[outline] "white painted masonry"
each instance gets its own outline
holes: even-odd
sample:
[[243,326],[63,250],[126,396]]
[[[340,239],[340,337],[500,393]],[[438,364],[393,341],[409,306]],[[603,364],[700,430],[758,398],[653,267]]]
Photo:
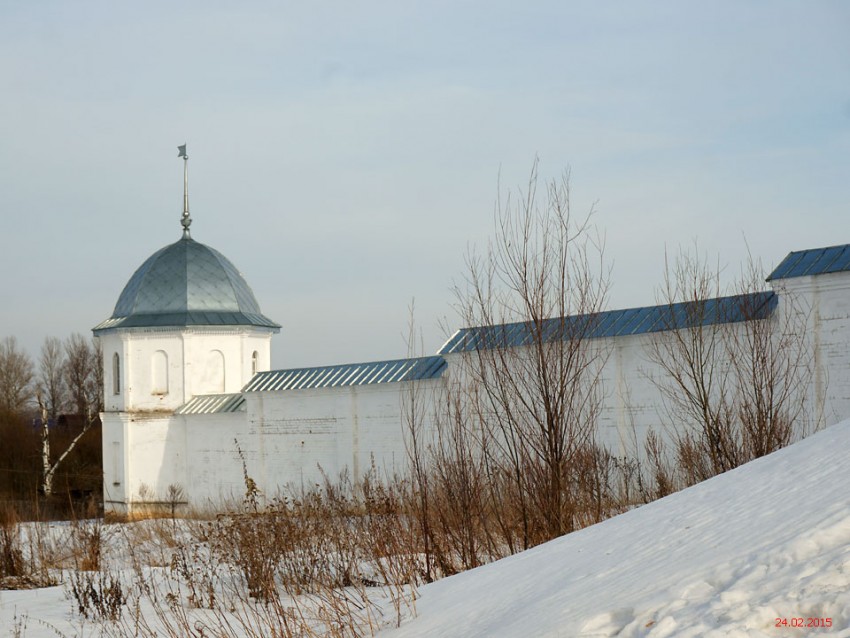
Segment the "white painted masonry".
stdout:
[[[201,327],[179,330],[171,328],[119,329],[100,336],[104,357],[104,390],[105,408],[107,412],[119,412],[172,411],[196,395],[203,394],[239,392],[252,376],[254,353],[257,353],[257,371],[268,370],[270,365],[270,343],[271,335],[268,331],[249,327],[221,327],[211,328]],[[115,393],[113,358],[116,353],[119,357],[119,392]],[[155,375],[155,361],[164,362],[165,368]]]
[[805,333],[809,340],[814,359],[814,376],[812,380],[812,394],[813,402],[821,412],[813,416],[826,425],[834,424],[850,416],[850,272],[845,271],[784,279],[771,282],[780,297],[780,303],[783,298],[792,295],[803,301],[805,313]]
[[[424,405],[433,405],[441,380],[435,380],[300,390],[245,393],[245,410],[231,413],[187,414],[131,412],[103,413],[104,485],[106,507],[111,511],[128,512],[136,507],[166,502],[169,486],[181,486],[194,507],[214,507],[241,497],[245,491],[242,462],[265,496],[274,497],[290,487],[297,489],[323,483],[323,476],[335,478],[345,471],[353,478],[359,478],[374,464],[382,477],[407,470],[404,406],[413,391]],[[430,415],[424,415],[423,425],[430,428]]]

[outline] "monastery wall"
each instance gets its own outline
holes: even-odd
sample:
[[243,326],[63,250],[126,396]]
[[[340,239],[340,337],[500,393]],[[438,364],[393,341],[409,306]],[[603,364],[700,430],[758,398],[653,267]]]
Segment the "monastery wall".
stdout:
[[[407,457],[405,443],[407,419],[405,415],[413,391],[422,406],[431,406],[440,381],[435,379],[425,381],[358,385],[335,388],[318,388],[272,392],[246,392],[248,439],[253,445],[246,455],[249,471],[258,483],[269,490],[288,485],[297,489],[323,483],[323,473],[333,480],[345,469],[352,480],[359,480],[370,468],[373,461],[381,474],[387,476],[407,470]],[[430,411],[421,418],[430,420]]]
[[[449,365],[442,378],[334,387],[243,392],[245,403],[240,412],[177,414],[138,410],[130,412],[111,411],[103,414],[104,488],[107,509],[124,512],[142,502],[165,502],[169,485],[181,486],[193,507],[215,506],[241,499],[245,493],[243,466],[266,498],[323,483],[323,474],[334,480],[345,470],[355,481],[364,475],[374,463],[382,477],[406,471],[407,408],[414,391],[424,428],[432,428],[445,380],[462,378],[462,357],[478,355],[470,353],[444,355]],[[804,382],[808,392],[808,426],[829,425],[850,416],[850,272],[780,280],[775,284],[779,302],[769,321],[777,337],[791,325],[803,326],[812,360],[803,363]],[[650,355],[654,341],[671,339],[673,332],[654,332],[591,340],[602,356],[601,382],[602,402],[597,440],[619,457],[640,452],[649,429],[664,435],[670,427],[682,427],[667,411],[658,385],[667,375]],[[129,358],[147,360],[157,344],[141,338]],[[708,328],[735,331],[746,330],[744,322]],[[199,351],[215,346],[213,334],[198,342]],[[728,374],[730,362],[720,360],[718,374]],[[244,348],[240,345],[238,358],[244,363]]]
[[218,509],[227,504],[241,503],[246,491],[240,449],[245,458],[249,474],[256,479],[251,472],[251,460],[255,455],[253,442],[248,435],[245,412],[176,415],[174,422],[181,422],[186,434],[186,456],[190,460],[184,486],[192,507]]
[[643,449],[643,442],[650,430],[662,431],[663,414],[657,382],[663,376],[663,371],[648,355],[649,349],[659,333],[601,339],[600,349],[606,357],[601,377],[601,387],[603,395],[597,438],[598,443],[605,446],[614,456],[630,456]]
[[[804,335],[803,355],[797,368],[806,398],[805,413],[800,416],[800,432],[809,433],[816,428],[830,425],[850,416],[850,273],[842,272],[809,277],[798,277],[776,281],[778,305],[767,321],[776,343],[789,331]],[[660,386],[672,384],[669,374],[656,360],[653,350],[663,352],[663,348],[655,348],[655,344],[669,342],[674,334],[668,330],[588,340],[588,346],[596,350],[604,363],[600,375],[601,409],[598,422],[597,441],[618,457],[643,453],[647,434],[651,430],[668,440],[686,425],[665,400]],[[740,322],[705,326],[706,338],[713,331],[718,331],[718,356],[714,371],[720,377],[732,374],[733,365],[727,346],[733,337],[744,339],[748,329],[748,323]],[[478,357],[475,353],[444,354],[455,377],[463,376],[463,357]]]
[[[768,321],[776,343],[783,338],[783,332],[794,331],[804,335],[803,355],[797,367],[806,395],[806,407],[798,427],[805,433],[834,424],[850,416],[850,273],[842,272],[808,277],[797,277],[774,282],[779,304]],[[653,342],[672,338],[669,331],[602,339],[607,358],[602,377],[604,399],[600,422],[599,440],[615,455],[625,455],[636,448],[641,452],[647,432],[651,429],[669,438],[671,428],[682,427],[667,408],[658,384],[669,383],[669,375],[651,357]],[[725,351],[716,368],[720,374],[730,374],[731,362]],[[722,325],[722,330],[743,334],[747,327],[744,323]]]

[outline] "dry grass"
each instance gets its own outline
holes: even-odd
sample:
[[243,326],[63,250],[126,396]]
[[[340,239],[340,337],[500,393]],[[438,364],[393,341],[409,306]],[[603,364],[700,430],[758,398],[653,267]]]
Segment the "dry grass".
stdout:
[[[244,498],[209,515],[195,514],[189,518],[155,517],[112,525],[100,518],[85,518],[62,524],[30,523],[26,542],[13,512],[0,516],[0,548],[12,569],[47,574],[64,581],[73,614],[107,636],[155,637],[296,636],[363,637],[415,615],[420,584],[519,552],[528,544],[548,540],[543,520],[530,517],[512,480],[471,457],[457,460],[445,454],[439,467],[428,461],[417,479],[400,476],[380,480],[375,467],[356,481],[344,473],[311,490],[265,498],[246,471]],[[631,506],[641,490],[641,468],[628,460],[616,459],[596,448],[587,448],[575,457],[579,462],[565,473],[575,526],[590,524]],[[428,491],[427,499],[422,498],[423,485]]]

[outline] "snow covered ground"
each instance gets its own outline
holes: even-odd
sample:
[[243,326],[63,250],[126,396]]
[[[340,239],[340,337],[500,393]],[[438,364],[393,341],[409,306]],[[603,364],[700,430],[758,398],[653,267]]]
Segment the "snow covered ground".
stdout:
[[696,486],[607,521],[489,565],[422,587],[417,605],[418,617],[385,635],[397,638],[417,636],[464,637],[653,637],[850,636],[850,420],[827,429],[799,443]]
[[[842,636],[850,638],[850,421],[827,429],[789,448],[682,492],[510,558],[423,587],[416,605],[418,616],[380,635],[391,638],[418,637],[631,637]],[[100,634],[98,626],[75,617],[64,586],[28,591],[0,591],[0,638],[19,635],[28,638]]]

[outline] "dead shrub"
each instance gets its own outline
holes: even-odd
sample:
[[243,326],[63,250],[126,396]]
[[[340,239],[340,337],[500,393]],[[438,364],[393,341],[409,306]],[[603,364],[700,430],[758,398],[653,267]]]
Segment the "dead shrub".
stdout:
[[19,520],[15,511],[7,505],[0,506],[0,577],[3,581],[5,587],[7,583],[14,579],[20,579],[27,574],[21,543]]
[[119,576],[113,573],[101,571],[81,571],[75,570],[70,573],[67,586],[70,596],[75,602],[77,611],[85,618],[91,620],[105,620],[114,621],[119,618],[128,599],[123,585]]
[[76,569],[84,571],[96,571],[101,569],[104,540],[104,526],[101,518],[82,521],[72,521],[72,548]]

